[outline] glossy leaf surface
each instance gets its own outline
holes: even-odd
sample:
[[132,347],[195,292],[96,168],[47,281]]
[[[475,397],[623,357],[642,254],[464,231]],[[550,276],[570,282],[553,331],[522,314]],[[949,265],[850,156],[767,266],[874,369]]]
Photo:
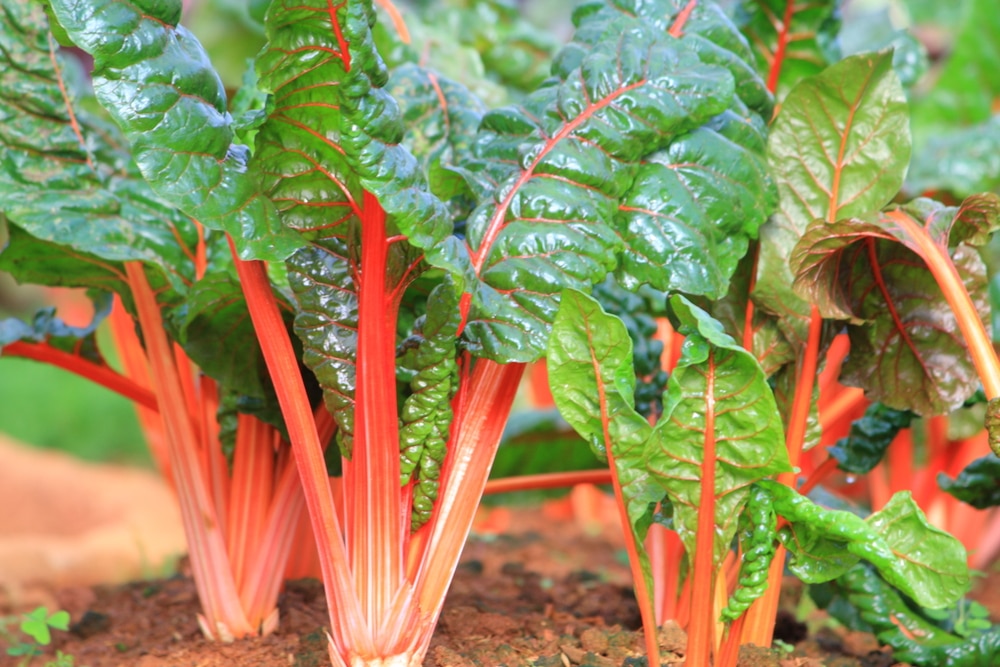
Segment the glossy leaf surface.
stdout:
[[854,215],[862,215],[885,206],[900,189],[910,155],[908,112],[904,92],[892,67],[891,53],[855,55],[798,84],[789,94],[772,126],[768,141],[768,162],[779,189],[779,210],[762,230],[755,300],[781,317],[786,334],[804,340],[804,321],[809,311],[808,304],[791,290],[792,278],[789,262],[793,248],[814,220],[834,221]]
[[610,3],[591,2],[580,6],[573,16],[579,28],[574,39],[557,57],[554,72],[565,77],[595,44],[606,38],[610,26],[625,16],[635,16],[665,33],[677,28],[682,35],[680,42],[692,50],[703,63],[725,68],[733,77],[735,95],[728,109],[699,128],[678,137],[664,150],[645,156],[626,199],[622,200],[616,225],[625,245],[618,279],[630,290],[646,282],[658,289],[719,298],[725,294],[737,264],[776,203],[774,187],[765,170],[764,155],[766,118],[771,114],[772,98],[752,66],[753,55],[743,36],[716,4],[659,0],[655,2],[623,1]]
[[[719,323],[682,297],[674,297],[670,302],[682,326],[679,331],[686,335],[681,356],[668,382],[663,413],[647,446],[646,455],[650,471],[673,502],[675,526],[689,554],[695,553],[695,540],[701,496],[701,480],[707,469],[714,475],[715,511],[714,561],[717,566],[730,546],[737,529],[739,516],[753,483],[789,469],[781,419],[766,377],[755,358],[723,331]],[[706,449],[715,449],[715,459],[704,465]]]
[[994,454],[977,459],[969,464],[954,480],[942,473],[938,474],[938,484],[946,492],[978,509],[1000,506],[1000,457]]
[[119,0],[54,0],[51,7],[73,41],[94,57],[93,83],[96,95],[128,138],[135,162],[156,193],[205,225],[231,233],[243,258],[284,259],[299,243],[295,236],[283,230],[273,205],[262,195],[247,168],[248,149],[233,142],[232,120],[226,109],[225,92],[198,40],[179,23],[181,2],[143,3],[143,7]]
[[830,455],[836,459],[841,470],[857,474],[866,474],[881,462],[889,446],[901,430],[909,427],[914,417],[912,413],[891,408],[879,403],[872,403],[866,410],[863,417],[853,422],[848,435],[829,448]]
[[[5,260],[9,270],[26,271],[22,279],[46,273],[50,276],[36,281],[46,284],[72,284],[109,287],[125,293],[119,261],[140,260],[158,269],[155,280],[159,285],[168,280],[174,290],[182,290],[193,278],[193,249],[198,235],[188,218],[159,200],[137,176],[117,130],[80,109],[80,101],[87,93],[82,73],[77,71],[74,62],[64,57],[49,34],[44,10],[39,4],[6,1],[0,14],[0,141],[5,158],[0,165],[0,209],[8,220],[38,239],[31,250],[22,244],[23,251],[36,253],[29,266],[25,256]],[[35,252],[56,242],[61,246],[49,258]],[[74,274],[81,282],[69,282]]]
[[[796,288],[819,306],[824,316],[847,319],[852,352],[841,373],[845,384],[864,387],[869,397],[895,409],[909,409],[921,414],[942,414],[959,406],[977,390],[979,379],[954,314],[945,301],[936,281],[916,251],[923,252],[917,241],[888,214],[876,217],[813,224],[793,253],[792,264],[797,274]],[[964,242],[982,243],[997,224],[998,199],[992,196],[976,196],[959,207],[948,207],[926,200],[916,200],[901,213],[912,217],[950,258],[982,319],[986,320],[989,310],[985,268],[978,254]]]
[[827,581],[843,575],[861,559],[873,564],[887,581],[926,608],[939,608],[953,603],[964,595],[970,584],[965,549],[954,537],[932,526],[907,492],[898,493],[879,511],[864,519],[848,511],[824,509],[788,487],[772,481],[759,483],[774,496],[774,510],[790,524],[779,531],[779,537],[794,557],[789,566],[793,573],[808,583]]
[[620,18],[614,25],[613,36],[596,44],[561,83],[535,91],[523,104],[486,114],[477,144],[478,164],[473,165],[483,181],[495,183],[495,194],[483,200],[468,220],[466,248],[458,248],[451,262],[467,279],[466,289],[472,293],[472,309],[466,332],[475,352],[489,357],[526,360],[536,357],[563,288],[587,289],[616,265],[615,255],[620,243],[613,226],[620,199],[632,185],[635,167],[644,155],[668,145],[677,135],[698,126],[727,107],[734,91],[732,76],[720,67],[702,64],[692,49],[636,19]]
[[985,632],[976,632],[967,637],[960,637],[937,626],[920,610],[915,610],[870,568],[858,565],[837,582],[847,601],[859,612],[859,616],[877,635],[880,641],[892,647],[896,658],[921,667],[975,667],[991,663],[1000,657],[1000,632],[995,628]]

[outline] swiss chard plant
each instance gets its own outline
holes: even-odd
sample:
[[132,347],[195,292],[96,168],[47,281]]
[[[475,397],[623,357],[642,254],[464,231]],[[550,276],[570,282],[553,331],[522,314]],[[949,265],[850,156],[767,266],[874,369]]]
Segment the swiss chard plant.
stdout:
[[[225,638],[268,630],[302,503],[307,509],[330,610],[330,658],[337,667],[421,665],[527,364],[547,356],[551,391],[564,417],[607,463],[627,538],[651,665],[660,664],[654,628],[687,599],[688,665],[734,665],[740,643],[770,644],[783,562],[806,582],[848,581],[861,570],[928,610],[952,605],[969,587],[964,549],[933,526],[905,492],[866,518],[814,504],[803,495],[836,465],[821,463],[799,487],[804,452],[821,440],[816,379],[833,336],[845,329],[851,344],[842,379],[890,409],[937,416],[966,403],[982,383],[992,416],[1000,389],[996,355],[984,328],[986,273],[976,251],[997,225],[1000,199],[973,194],[958,205],[900,198],[911,150],[903,58],[881,50],[839,59],[836,3],[744,2],[734,17],[709,0],[596,0],[575,9],[573,38],[559,50],[500,3],[481,2],[412,20],[387,3],[272,0],[263,17],[264,45],[232,101],[198,40],[180,24],[182,3],[159,0],[0,0],[4,9],[0,205],[8,236],[0,265],[23,281],[115,292],[125,308],[114,316],[128,367],[121,375],[104,363],[88,329],[70,329],[49,316],[3,330],[3,352],[55,362],[127,394],[161,417],[163,469],[178,489],[208,635]],[[660,300],[683,344],[664,375],[646,346],[637,365],[628,328],[611,314],[632,291]],[[94,58],[90,79],[57,46],[61,40]],[[470,28],[444,50],[434,23]],[[454,61],[477,63],[483,76],[456,69]]]

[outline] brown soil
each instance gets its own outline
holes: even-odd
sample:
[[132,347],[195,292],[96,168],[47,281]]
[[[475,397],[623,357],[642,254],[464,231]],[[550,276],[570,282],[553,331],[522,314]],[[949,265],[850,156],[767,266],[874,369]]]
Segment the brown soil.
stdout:
[[[477,535],[469,541],[424,667],[522,666],[557,667],[614,667],[644,664],[639,618],[619,544],[612,536],[586,534],[570,521],[556,520],[533,508],[511,511],[509,532],[502,535]],[[280,601],[281,628],[270,637],[224,645],[204,641],[194,618],[199,608],[191,579],[179,574],[169,579],[91,588],[66,588],[54,593],[57,604],[71,613],[74,623],[69,633],[58,633],[51,649],[74,656],[77,667],[150,667],[309,666],[328,665],[324,627],[327,621],[322,585],[312,580],[290,582]],[[799,643],[795,653],[782,659],[770,652],[744,647],[740,667],[890,667],[896,663],[869,635],[823,633]],[[661,631],[660,642],[665,665],[683,663],[684,631],[669,624]],[[790,640],[804,628],[786,616],[777,631]],[[0,666],[17,665],[15,659],[0,657]]]
[[[41,567],[35,575],[49,575],[48,584],[37,578],[33,587],[13,586],[0,575],[0,616],[7,617],[40,604],[69,611],[74,622],[70,632],[56,632],[49,656],[57,650],[74,657],[75,667],[257,667],[283,665],[302,667],[328,665],[325,634],[327,613],[321,584],[310,580],[291,582],[279,601],[280,625],[276,633],[264,639],[222,644],[206,642],[197,625],[198,604],[193,584],[183,573],[171,578],[105,586],[66,586],[68,580],[88,583],[117,563],[133,576],[145,576],[126,549],[68,553],[68,545],[101,545],[100,533],[68,520],[76,516],[98,517],[97,528],[113,536],[116,524],[156,526],[162,532],[177,519],[152,520],[150,515],[135,515],[144,497],[157,499],[148,512],[173,503],[150,488],[140,493],[113,470],[77,470],[52,486],[39,479],[26,483],[32,471],[52,469],[56,462],[17,468],[18,456],[6,450],[0,472],[0,493],[18,483],[17,514],[0,511],[0,555],[6,542],[20,544],[26,532],[44,525],[26,520],[32,505],[25,499],[40,495],[42,513],[62,536],[44,542],[56,554],[48,560],[74,563],[70,571]],[[612,522],[581,524],[565,518],[567,505],[584,500],[573,498],[565,504],[534,508],[495,511],[485,516],[467,545],[424,667],[523,667],[624,667],[645,665],[639,619],[619,532]],[[806,639],[806,627],[788,614],[780,616],[775,635],[797,646],[793,655],[780,657],[770,650],[744,646],[739,667],[891,667],[895,663],[870,635],[821,631]],[[659,636],[664,665],[683,663],[684,631],[668,623]],[[996,617],[1000,585],[982,587]],[[21,665],[20,659],[8,657],[0,633],[0,667]],[[98,483],[88,491],[67,493],[73,486],[93,477]],[[125,490],[117,503],[96,496]],[[32,551],[23,551],[19,574],[30,562]],[[30,667],[44,666],[47,658],[40,657]],[[149,487],[163,486],[147,476]],[[589,507],[591,517],[601,508]]]

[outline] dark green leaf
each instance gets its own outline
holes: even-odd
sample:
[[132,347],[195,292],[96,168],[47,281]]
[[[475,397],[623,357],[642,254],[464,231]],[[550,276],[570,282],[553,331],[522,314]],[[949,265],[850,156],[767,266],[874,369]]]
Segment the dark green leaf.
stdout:
[[463,246],[447,246],[453,253],[446,263],[429,256],[429,260],[454,267],[466,280],[466,290],[472,292],[472,310],[466,332],[476,353],[498,359],[529,360],[539,355],[539,345],[564,287],[586,290],[614,267],[619,240],[612,227],[620,197],[630,188],[636,163],[647,153],[666,146],[681,133],[698,126],[727,107],[733,92],[732,77],[722,68],[701,64],[690,48],[634,19],[620,19],[611,38],[594,46],[564,83],[540,89],[521,105],[492,112],[485,116],[478,144],[479,172],[496,183],[496,195],[481,202],[468,221],[468,257]]
[[720,298],[726,294],[739,261],[746,253],[750,242],[775,206],[774,192],[763,161],[765,128],[762,119],[744,109],[743,113],[728,110],[705,125],[675,140],[666,150],[648,156],[637,171],[634,184],[621,203],[618,223],[625,245],[621,270],[623,285],[631,288],[646,282],[661,290]]
[[[193,278],[193,249],[198,235],[190,220],[158,199],[141,180],[136,178],[116,130],[81,109],[82,83],[74,80],[74,61],[62,57],[48,32],[44,11],[39,3],[5,1],[0,17],[0,143],[5,157],[0,165],[0,209],[9,220],[42,242],[59,243],[64,262],[75,252],[81,261],[115,262],[140,260],[157,268],[154,284],[168,280],[174,290],[182,290]],[[71,284],[66,276],[53,276],[40,282]],[[27,273],[39,274],[41,267],[18,266]],[[44,270],[55,275],[53,264]],[[82,265],[75,273],[87,273]],[[91,281],[76,284],[95,286]]]
[[427,300],[427,313],[417,327],[420,340],[414,359],[416,373],[410,381],[410,394],[402,405],[400,435],[402,485],[414,481],[411,530],[417,530],[430,519],[433,504],[437,497],[441,466],[445,456],[453,413],[450,403],[458,387],[458,367],[456,361],[456,340],[461,324],[461,312],[458,306],[460,295],[451,284],[445,283],[438,286]]
[[979,667],[993,664],[1000,655],[1000,631],[994,628],[987,632],[975,633],[966,640],[939,627],[926,615],[926,611],[914,609],[870,568],[858,565],[837,582],[850,606],[858,610],[860,618],[877,633],[879,640],[893,648],[896,658],[921,667]]
[[238,387],[241,394],[261,399],[265,397],[265,386],[269,387],[263,357],[257,341],[243,294],[238,282],[225,273],[214,273],[206,276],[192,286],[183,304],[170,313],[169,318],[177,334],[177,339],[189,357],[207,374],[224,386]]
[[863,417],[853,422],[848,435],[840,440],[828,450],[831,456],[837,460],[839,469],[856,474],[867,474],[883,459],[886,451],[901,429],[908,428],[915,415],[909,411],[897,410],[876,402],[868,406]]
[[970,463],[954,480],[943,473],[938,474],[938,484],[946,492],[962,501],[967,503],[978,509],[1000,506],[1000,459],[997,454],[982,457]]
[[795,557],[788,567],[806,582],[826,581],[842,575],[860,558],[874,565],[885,579],[924,607],[939,608],[952,604],[964,595],[970,584],[965,549],[955,538],[931,525],[908,492],[896,493],[883,509],[864,520],[849,512],[822,508],[788,487],[773,481],[763,481],[759,484],[773,495],[775,511],[790,522],[780,533],[781,540]]
[[178,23],[182,9],[180,1],[146,2],[141,7],[124,0],[52,0],[53,10],[75,43],[94,57],[93,85],[98,99],[123,130],[130,143],[135,162],[156,193],[208,227],[230,232],[243,258],[283,259],[300,244],[296,236],[282,229],[273,205],[258,191],[252,175],[247,172],[247,147],[233,143],[234,133],[222,85],[197,39]]

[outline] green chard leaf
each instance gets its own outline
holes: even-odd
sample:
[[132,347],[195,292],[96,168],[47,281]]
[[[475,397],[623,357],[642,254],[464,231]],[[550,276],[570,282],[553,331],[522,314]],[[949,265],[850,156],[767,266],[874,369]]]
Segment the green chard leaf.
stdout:
[[[859,564],[839,579],[837,585],[847,605],[840,605],[838,611],[850,612],[876,633],[879,640],[893,648],[895,658],[920,667],[977,667],[994,664],[1000,656],[1000,628],[994,627],[984,632],[973,632],[963,637],[942,628],[929,616],[927,610],[915,609],[894,590],[870,567]],[[836,613],[840,619],[850,622],[844,613]]]
[[616,224],[626,246],[618,276],[625,287],[633,289],[646,282],[661,290],[721,298],[726,292],[738,262],[777,202],[774,188],[766,172],[764,156],[766,124],[772,109],[772,98],[750,64],[754,58],[744,38],[715,3],[697,3],[686,19],[681,18],[687,3],[668,0],[640,2],[626,0],[609,3],[586,3],[573,14],[579,27],[573,42],[558,56],[553,71],[563,78],[582,61],[594,46],[614,31],[615,20],[634,15],[664,33],[683,20],[683,37],[678,41],[696,54],[703,64],[723,67],[733,76],[735,95],[726,109],[703,125],[677,137],[667,148],[645,155],[626,198],[622,200]]
[[416,373],[410,382],[410,394],[403,403],[400,434],[402,485],[414,480],[411,529],[415,531],[429,520],[438,493],[440,469],[446,453],[453,413],[450,403],[458,387],[457,351],[455,341],[461,325],[460,296],[452,284],[446,282],[439,285],[428,298],[426,315],[417,327],[420,339],[415,356]]
[[777,518],[772,505],[769,493],[760,486],[754,485],[751,489],[745,508],[740,518],[739,531],[739,542],[742,555],[737,586],[721,616],[723,621],[733,621],[740,617],[767,589],[770,566],[776,552]]
[[228,231],[243,258],[282,259],[301,244],[295,235],[285,231],[271,202],[261,194],[247,169],[248,149],[233,142],[234,134],[222,84],[197,39],[180,25],[181,1],[131,3],[124,0],[52,0],[53,11],[74,42],[94,57],[93,85],[97,98],[124,132],[139,170],[158,194],[209,228]]
[[877,215],[812,225],[793,252],[791,263],[796,275],[795,288],[819,307],[824,317],[847,319],[852,353],[843,366],[841,382],[865,388],[868,398],[899,410],[911,410],[922,415],[944,414],[960,406],[976,392],[980,382],[956,319],[924,261],[922,249],[893,216],[902,214],[921,227],[952,261],[984,323],[990,317],[985,265],[972,245],[984,243],[1000,218],[1000,199],[992,194],[968,198],[960,207],[948,207],[929,200],[916,200],[906,207]]
[[1000,457],[994,453],[977,459],[969,464],[954,480],[943,473],[938,474],[938,483],[942,490],[977,509],[986,509],[992,507],[1000,506]]
[[853,422],[848,435],[829,448],[830,455],[838,461],[838,467],[847,472],[858,474],[866,474],[881,462],[889,446],[901,430],[909,427],[915,415],[907,410],[897,410],[876,402],[868,406],[863,417]]
[[968,591],[970,582],[965,549],[957,539],[931,525],[908,492],[897,493],[881,510],[863,519],[848,511],[823,509],[789,487],[769,480],[758,483],[774,497],[774,510],[790,523],[779,531],[779,537],[794,557],[789,566],[791,571],[807,583],[819,583],[842,576],[862,558],[871,563],[888,582],[926,608],[940,608],[954,603]]
[[326,5],[274,1],[266,18],[267,43],[256,61],[257,87],[269,97],[265,106],[267,117],[257,130],[253,165],[260,178],[260,187],[274,203],[285,226],[299,232],[311,242],[286,260],[289,285],[296,299],[295,332],[303,343],[303,361],[315,374],[324,391],[325,403],[338,424],[337,439],[342,452],[349,454],[353,446],[354,424],[355,359],[358,321],[358,282],[354,268],[358,258],[362,189],[340,146],[341,122],[339,88],[345,76],[348,56],[337,39],[338,19],[325,11]]
[[466,332],[472,351],[489,358],[526,361],[537,357],[563,288],[586,290],[615,267],[620,241],[614,227],[620,199],[631,187],[636,166],[644,155],[667,146],[674,138],[725,110],[733,96],[733,81],[726,69],[701,63],[692,49],[636,18],[617,18],[606,39],[595,44],[563,82],[539,89],[520,104],[486,114],[476,148],[478,160],[469,167],[482,181],[495,183],[495,194],[484,199],[468,219],[466,244],[444,246],[450,254],[446,260],[428,255],[430,263],[450,266],[466,279],[465,289],[472,294],[472,306]]
[[[198,233],[189,219],[157,198],[137,175],[117,130],[82,109],[81,101],[88,95],[82,73],[77,72],[73,61],[63,56],[48,31],[45,12],[39,3],[3,0],[0,22],[0,143],[4,156],[0,169],[0,211],[12,225],[10,246],[4,252],[3,266],[21,281],[113,289],[129,301],[121,262],[137,260],[157,269],[151,279],[159,292],[168,283],[171,291],[181,291],[194,279],[193,252]],[[160,294],[165,301],[173,297]]]
[[781,99],[801,80],[820,73],[824,68],[841,58],[836,38],[840,28],[839,0],[823,0],[805,3],[794,0],[751,0],[738,4],[737,20],[754,50],[758,69],[767,79],[769,87]]
[[731,545],[742,509],[749,497],[751,484],[790,469],[784,444],[783,427],[775,400],[762,369],[753,356],[723,331],[720,323],[682,297],[671,298],[672,307],[681,324],[680,332],[686,335],[680,359],[668,382],[663,414],[646,447],[647,466],[673,503],[675,526],[689,554],[694,554],[701,497],[701,479],[714,478],[715,514],[714,564],[718,566]]
[[791,289],[793,278],[789,263],[793,248],[814,220],[834,221],[847,217],[862,215],[886,205],[900,190],[910,155],[909,118],[904,91],[892,67],[892,54],[887,52],[850,57],[799,83],[787,96],[768,136],[768,161],[779,190],[779,210],[762,229],[756,287],[753,295],[754,301],[779,317],[783,331],[796,347],[805,341],[810,306]]
[[642,416],[658,415],[662,410],[662,395],[668,375],[662,367],[663,342],[656,338],[658,327],[655,315],[666,308],[666,299],[663,293],[651,289],[652,294],[637,294],[624,289],[610,275],[595,287],[592,294],[606,312],[619,318],[625,326],[633,345],[633,364],[636,381],[634,394],[635,408]]
[[663,496],[642,463],[646,444],[653,430],[646,419],[633,408],[635,381],[632,356],[632,342],[624,325],[618,318],[607,314],[596,300],[576,290],[567,290],[563,295],[550,335],[547,358],[550,388],[561,415],[590,445],[601,459],[612,456],[637,546],[647,587],[653,585],[648,560],[641,546],[652,520],[653,507]]

